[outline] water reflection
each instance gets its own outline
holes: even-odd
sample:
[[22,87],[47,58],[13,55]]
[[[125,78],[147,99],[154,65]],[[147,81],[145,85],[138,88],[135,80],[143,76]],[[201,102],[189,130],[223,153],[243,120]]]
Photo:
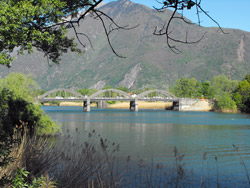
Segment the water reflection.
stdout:
[[[216,165],[215,156],[218,157],[218,161],[220,177],[224,181],[230,180],[230,183],[226,186],[231,187],[239,182],[247,183],[244,169],[240,163],[239,157],[231,145],[234,144],[240,147],[240,152],[246,164],[250,167],[250,116],[245,114],[225,114],[219,113],[187,112],[157,111],[148,110],[136,112],[130,112],[127,110],[96,110],[86,113],[82,112],[82,107],[44,107],[44,110],[55,120],[62,124],[63,134],[68,134],[77,142],[81,142],[83,138],[82,132],[94,130],[104,138],[106,138],[112,142],[119,143],[121,147],[121,151],[125,156],[129,155],[142,158],[149,161],[153,158],[155,162],[170,163],[174,158],[173,148],[176,146],[181,153],[185,154],[185,158],[186,168],[195,170],[194,174],[201,174],[202,156],[207,151],[207,157],[206,164],[211,176],[215,178],[216,170]],[[232,181],[236,181],[234,185]]]

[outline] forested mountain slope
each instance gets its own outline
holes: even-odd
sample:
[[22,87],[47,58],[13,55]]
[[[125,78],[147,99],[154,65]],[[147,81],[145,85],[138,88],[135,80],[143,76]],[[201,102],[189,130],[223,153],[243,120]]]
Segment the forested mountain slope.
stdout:
[[[197,40],[205,33],[205,38],[198,43],[190,45],[179,45],[178,48],[183,52],[180,54],[174,54],[168,47],[164,36],[159,37],[152,34],[155,27],[165,23],[165,18],[171,14],[170,10],[160,14],[154,10],[142,5],[133,3],[128,0],[122,0],[109,3],[101,7],[101,10],[111,17],[122,26],[128,25],[132,27],[141,24],[132,30],[118,30],[113,32],[109,37],[114,48],[118,53],[127,58],[119,58],[114,54],[109,46],[100,21],[90,17],[82,22],[78,30],[87,34],[92,43],[93,49],[86,37],[81,36],[82,41],[87,44],[85,53],[81,55],[70,53],[63,55],[60,65],[48,65],[47,60],[41,53],[37,52],[30,54],[19,56],[13,63],[10,69],[0,66],[0,74],[3,78],[10,72],[22,72],[26,74],[30,73],[34,75],[36,80],[42,88],[47,90],[55,88],[96,88],[100,89],[106,85],[110,85],[113,87],[122,86],[134,89],[150,87],[155,88],[166,88],[178,79],[182,77],[188,78],[193,77],[201,81],[211,79],[214,75],[223,74],[228,75],[233,79],[241,79],[249,72],[250,58],[250,33],[243,31],[231,29],[224,29],[228,34],[223,34],[216,28],[206,28],[195,25],[188,26],[180,20],[173,23],[174,33],[176,37],[184,39],[188,28],[188,40]],[[69,28],[69,35],[75,36],[73,31]]]

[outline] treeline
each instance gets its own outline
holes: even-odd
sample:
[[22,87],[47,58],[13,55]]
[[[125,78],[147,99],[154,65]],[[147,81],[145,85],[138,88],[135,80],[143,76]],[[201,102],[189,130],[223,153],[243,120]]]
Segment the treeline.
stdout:
[[[250,113],[250,73],[241,81],[228,79],[225,75],[221,75],[215,76],[209,81],[200,82],[194,78],[186,78],[182,77],[181,79],[177,80],[174,86],[170,87],[169,91],[178,97],[187,98],[197,98],[214,99],[216,102],[213,108],[218,111],[238,111],[243,112]],[[125,87],[118,87],[115,89],[121,90],[128,93],[139,94],[147,90],[152,90],[155,88],[146,88],[142,90],[135,90],[131,91]],[[89,96],[93,94],[99,90],[93,89],[89,89],[84,88],[77,90],[80,93],[85,96]],[[113,93],[106,93],[102,95],[108,96],[111,95],[115,97],[119,94]],[[37,94],[41,94],[46,91],[36,90]],[[151,93],[149,97],[157,96],[157,93]],[[111,89],[114,87],[106,86],[102,89]]]
[[216,102],[214,108],[219,111],[228,111],[226,110],[235,111],[239,111],[249,113],[250,111],[250,74],[245,76],[245,78],[241,81],[228,79],[225,75],[214,76],[211,81],[207,81],[201,82],[198,81],[194,78],[182,78],[176,81],[175,85],[169,90],[178,97],[189,98],[199,98],[214,99]]

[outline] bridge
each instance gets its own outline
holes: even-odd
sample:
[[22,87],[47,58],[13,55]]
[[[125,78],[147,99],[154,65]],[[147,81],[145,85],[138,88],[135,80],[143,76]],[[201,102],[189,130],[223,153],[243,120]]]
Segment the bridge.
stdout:
[[179,110],[179,101],[181,100],[169,92],[164,90],[157,90],[159,89],[145,91],[141,93],[138,95],[131,95],[123,91],[116,89],[108,89],[100,90],[93,94],[89,96],[84,96],[78,92],[72,89],[55,89],[50,91],[49,91],[38,97],[39,102],[64,101],[73,101],[77,102],[78,101],[83,102],[83,110],[86,112],[90,111],[90,103],[92,102],[96,102],[98,103],[98,107],[101,108],[102,106],[102,101],[129,101],[130,103],[130,110],[133,111],[138,111],[138,101],[144,101],[153,102],[158,101],[169,102],[173,102],[173,106],[175,110]]

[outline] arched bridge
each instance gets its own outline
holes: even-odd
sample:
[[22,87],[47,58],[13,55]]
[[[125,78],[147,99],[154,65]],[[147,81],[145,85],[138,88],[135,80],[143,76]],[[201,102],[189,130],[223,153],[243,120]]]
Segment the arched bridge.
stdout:
[[149,90],[139,94],[140,95],[131,95],[123,91],[116,89],[108,89],[100,90],[93,94],[89,96],[84,96],[76,91],[71,89],[56,89],[49,91],[38,97],[39,102],[61,101],[83,101],[84,103],[84,111],[90,111],[90,102],[112,101],[130,101],[130,110],[134,111],[138,111],[138,101],[158,101],[171,102],[178,103],[179,99],[175,96],[169,92],[164,90]]
[[[142,93],[141,93],[137,96],[135,97],[139,100],[143,100],[147,99],[150,100],[154,99],[155,101],[157,98],[157,102],[160,99],[162,99],[162,101],[173,101],[173,99],[177,99],[177,97],[171,93],[169,92],[168,91],[155,89],[156,90],[149,90],[145,91]],[[152,96],[153,93],[156,96]],[[151,97],[148,96],[152,95],[151,96]],[[160,96],[158,95],[161,94]]]
[[54,89],[52,90],[51,90],[47,92],[40,96],[38,96],[38,99],[41,101],[49,101],[66,100],[79,99],[83,99],[83,95],[82,95],[74,90],[70,89]]
[[[110,99],[114,100],[129,99],[131,99],[131,95],[130,95],[127,93],[123,91],[116,89],[103,89],[105,90],[100,90],[88,97],[93,100],[94,99],[112,100]],[[115,93],[120,94],[115,96],[113,94]],[[106,95],[105,94],[108,94],[108,96]],[[104,97],[103,95],[104,94]]]

